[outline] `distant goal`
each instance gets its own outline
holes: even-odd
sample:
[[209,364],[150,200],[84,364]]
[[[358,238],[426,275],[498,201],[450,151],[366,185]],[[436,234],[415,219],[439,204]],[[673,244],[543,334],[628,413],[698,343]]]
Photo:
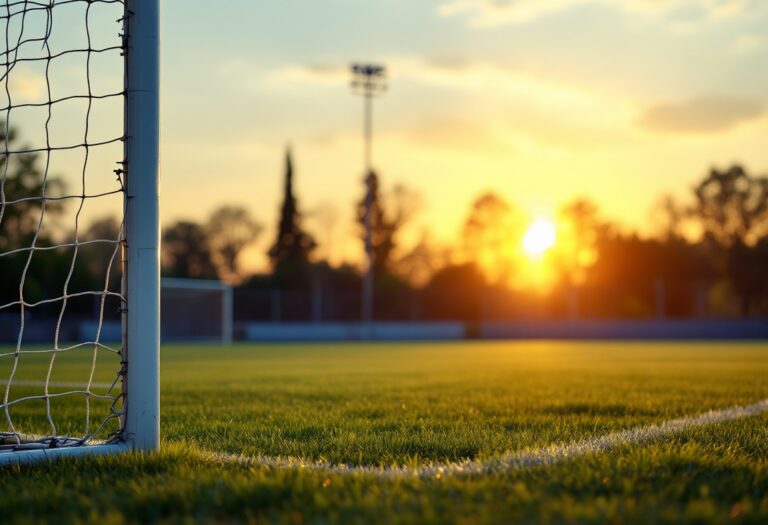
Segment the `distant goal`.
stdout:
[[[159,0],[0,0],[0,466],[74,455],[114,453],[129,450],[156,450],[159,446],[159,354],[160,318],[158,161],[159,65]],[[106,327],[122,324],[122,334],[117,343]],[[95,327],[85,335],[73,328],[86,322]]]
[[215,280],[206,280],[171,278],[162,278],[161,295],[162,341],[167,342],[215,343],[230,344],[233,340],[233,289],[229,284]]

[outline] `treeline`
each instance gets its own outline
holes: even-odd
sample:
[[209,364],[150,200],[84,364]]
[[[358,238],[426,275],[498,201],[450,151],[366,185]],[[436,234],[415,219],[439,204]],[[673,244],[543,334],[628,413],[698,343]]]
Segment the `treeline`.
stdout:
[[[596,205],[583,198],[563,206],[556,218],[558,241],[535,263],[520,250],[529,219],[497,194],[487,193],[474,200],[455,246],[437,246],[426,237],[406,251],[400,245],[402,230],[418,208],[419,198],[403,187],[382,196],[378,174],[371,173],[364,179],[364,193],[355,208],[361,252],[365,249],[365,203],[370,202],[376,319],[503,319],[533,317],[706,317],[763,316],[768,314],[768,186],[768,178],[753,176],[738,165],[722,171],[713,168],[681,202],[666,196],[655,211],[656,232],[651,235],[628,231],[602,218]],[[361,269],[347,265],[335,267],[315,256],[317,243],[303,225],[302,214],[293,190],[293,168],[289,152],[286,163],[285,190],[275,238],[268,253],[272,265],[270,273],[242,277],[236,310],[241,319],[299,320],[360,319]]]
[[[583,198],[563,206],[555,220],[558,241],[535,262],[522,253],[522,240],[530,220],[513,205],[491,191],[473,201],[454,246],[441,246],[425,235],[413,247],[402,246],[403,231],[420,207],[420,197],[402,185],[383,192],[379,175],[371,172],[364,178],[354,215],[362,254],[365,250],[366,206],[370,203],[371,247],[375,285],[375,318],[380,319],[503,319],[533,317],[768,316],[768,178],[752,175],[738,165],[721,171],[713,168],[680,202],[667,196],[655,212],[657,231],[643,236],[605,220],[592,202]],[[162,271],[164,276],[201,279],[222,279],[236,285],[236,317],[254,320],[359,320],[361,311],[361,267],[349,264],[333,265],[328,262],[328,251],[308,227],[294,188],[294,167],[289,150],[286,155],[282,204],[277,215],[277,227],[267,249],[270,271],[253,275],[243,269],[243,252],[262,237],[267,230],[242,207],[223,206],[202,222],[178,221],[163,229]],[[22,296],[27,304],[80,291],[108,289],[119,292],[119,224],[110,216],[75,229],[65,212],[72,200],[41,199],[40,195],[68,195],[63,179],[50,174],[44,179],[37,155],[19,155],[0,159],[4,195],[0,218],[0,313],[11,311]],[[72,298],[67,312],[92,313],[99,305],[92,296]],[[40,305],[39,310],[56,316],[61,304]],[[14,145],[19,138],[11,131],[7,143]],[[108,312],[117,311],[119,305],[110,305]]]
[[[72,193],[63,179],[55,173],[46,173],[39,154],[0,155],[0,322],[5,315],[18,319],[23,304],[26,317],[58,317],[63,324],[71,317],[94,314],[102,309],[102,297],[91,292],[107,291],[120,293],[120,224],[112,217],[86,224],[75,219],[81,215],[76,205],[79,201],[83,210],[87,199]],[[11,151],[24,149],[17,132],[0,122],[0,141]],[[103,308],[106,316],[118,316],[120,300],[111,295],[106,297]]]
[[550,267],[549,285],[542,294],[526,290],[523,258],[508,249],[509,244],[520,246],[521,222],[511,206],[493,194],[483,196],[475,202],[464,230],[464,266],[450,265],[438,271],[433,281],[446,271],[453,274],[442,281],[474,282],[472,289],[484,291],[463,290],[462,294],[473,306],[444,307],[443,316],[498,318],[535,316],[548,317],[699,317],[766,316],[768,309],[768,179],[751,175],[739,165],[722,171],[714,169],[699,182],[682,203],[666,196],[655,212],[657,230],[654,235],[641,236],[602,219],[596,206],[587,200],[578,200],[563,207],[557,219],[558,241],[538,265]]

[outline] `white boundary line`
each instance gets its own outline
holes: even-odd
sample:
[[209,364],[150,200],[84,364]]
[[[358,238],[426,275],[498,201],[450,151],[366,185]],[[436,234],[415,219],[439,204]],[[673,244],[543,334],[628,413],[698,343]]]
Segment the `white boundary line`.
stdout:
[[733,421],[762,414],[768,412],[768,399],[749,405],[710,411],[699,415],[670,420],[659,424],[611,433],[601,437],[509,454],[483,461],[467,461],[427,465],[415,467],[399,466],[387,467],[353,466],[323,462],[315,462],[292,458],[279,458],[263,456],[252,457],[241,455],[214,453],[205,453],[206,457],[214,462],[247,466],[263,466],[278,469],[301,469],[332,474],[369,475],[381,478],[417,477],[424,478],[440,478],[444,476],[478,475],[508,472],[558,464],[579,457],[597,453],[605,453],[623,446],[640,444],[677,434],[686,430]]
[[[430,464],[416,467],[400,466],[387,467],[357,466],[308,461],[294,458],[238,455],[201,451],[202,458],[218,463],[238,465],[248,467],[265,467],[277,469],[293,469],[344,475],[368,475],[383,479],[411,477],[438,479],[445,476],[463,476],[502,473],[558,464],[576,458],[592,454],[609,452],[623,446],[642,444],[674,435],[686,430],[757,416],[768,412],[768,399],[753,404],[711,411],[699,415],[680,418],[653,425],[614,432],[601,437],[509,454],[483,461],[468,460],[459,462]],[[107,454],[127,451],[124,445],[100,446],[37,450],[21,453],[12,452],[0,454],[0,466],[19,463],[22,455],[27,455],[26,459],[33,462],[48,461],[67,455]]]

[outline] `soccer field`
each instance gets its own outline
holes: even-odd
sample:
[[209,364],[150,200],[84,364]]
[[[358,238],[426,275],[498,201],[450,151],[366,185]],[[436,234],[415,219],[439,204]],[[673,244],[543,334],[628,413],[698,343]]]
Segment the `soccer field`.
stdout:
[[[107,523],[188,522],[371,523],[536,523],[765,522],[768,516],[768,415],[762,414],[688,428],[593,450],[588,445],[609,434],[730,407],[752,405],[768,397],[768,344],[738,343],[510,342],[466,342],[425,344],[264,345],[231,347],[169,346],[163,348],[162,373],[163,452],[149,457],[135,455],[64,461],[52,464],[0,469],[0,513],[3,523],[42,520]],[[497,458],[546,457],[550,446],[587,443],[586,450],[555,461],[504,463]],[[19,381],[33,393],[47,363],[41,359],[20,370]],[[76,381],[85,353],[57,364],[57,382]],[[60,406],[61,425],[75,425],[82,418],[80,406]],[[487,470],[459,472],[460,465],[491,465]],[[32,410],[28,421],[41,417]]]

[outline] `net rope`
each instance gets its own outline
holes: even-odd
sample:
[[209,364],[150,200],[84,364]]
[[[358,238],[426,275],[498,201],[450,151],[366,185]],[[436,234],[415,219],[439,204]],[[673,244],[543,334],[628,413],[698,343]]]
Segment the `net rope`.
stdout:
[[[109,158],[114,146],[125,141],[123,121],[118,136],[99,137],[93,134],[95,103],[113,100],[124,108],[125,88],[104,93],[94,89],[95,61],[104,55],[119,65],[122,82],[124,73],[123,58],[126,46],[126,16],[124,0],[69,0],[26,1],[0,0],[0,88],[6,95],[0,110],[0,240],[13,238],[17,224],[8,218],[22,212],[36,221],[31,237],[18,236],[28,244],[0,243],[0,262],[19,257],[21,270],[16,296],[0,295],[0,316],[13,317],[14,334],[0,332],[0,337],[15,335],[15,344],[0,347],[0,453],[23,449],[78,446],[117,439],[122,430],[125,346],[103,340],[106,312],[111,299],[123,311],[126,300],[114,276],[125,244],[125,163],[123,157]],[[85,208],[98,201],[117,197],[120,209],[113,209],[120,225],[114,238],[87,238],[84,234]],[[31,282],[37,259],[53,252],[66,254],[61,287],[33,299]],[[89,319],[95,323],[94,338],[73,342],[71,332],[64,328],[73,300],[91,298],[95,304]],[[83,92],[54,97],[54,68],[72,58],[84,60]],[[79,291],[75,284],[84,250],[101,247],[108,260],[103,262],[106,270],[98,276],[99,288]],[[69,171],[81,191],[56,194],[52,189],[58,152],[81,152],[81,162]],[[24,120],[16,116],[23,110],[44,110],[43,145],[15,145],[15,130],[24,135]],[[71,136],[65,144],[53,140],[53,127],[72,124],[58,114],[59,108],[72,103],[84,104],[82,135]],[[48,308],[53,328],[49,342],[40,347],[30,345],[29,319],[41,308]],[[17,86],[25,80],[18,71],[22,66],[40,66],[41,99],[32,100],[16,96]],[[40,163],[39,191],[32,195],[14,193],[15,179],[21,177],[18,166],[34,162]],[[54,35],[71,30],[65,22],[74,12],[80,17],[86,43],[61,50],[54,43]],[[114,11],[114,38],[109,43],[96,42],[93,33],[97,19],[93,11],[105,5]],[[73,224],[60,225],[70,230],[53,238],[42,232],[59,214],[52,207],[75,210]],[[55,381],[60,361],[71,354],[78,359],[62,370],[66,374],[77,373],[76,381]],[[91,177],[109,177],[111,189],[87,192]],[[75,426],[70,420],[64,426],[57,415],[58,406],[72,419],[73,410],[85,420]],[[110,356],[107,382],[98,365],[104,355]],[[16,277],[0,273],[0,282]],[[21,369],[34,371],[35,376],[24,375]]]

